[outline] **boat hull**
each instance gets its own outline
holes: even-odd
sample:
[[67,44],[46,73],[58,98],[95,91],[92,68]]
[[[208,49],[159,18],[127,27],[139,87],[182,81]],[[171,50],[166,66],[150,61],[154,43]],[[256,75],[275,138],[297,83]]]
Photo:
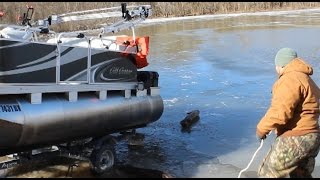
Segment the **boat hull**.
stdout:
[[41,104],[32,104],[21,95],[12,95],[0,96],[0,155],[4,155],[32,148],[41,147],[47,145],[52,145],[79,139],[91,137],[97,137],[141,126],[142,127],[159,119],[163,112],[163,100],[159,95],[153,96],[147,96],[124,98],[120,92],[108,92],[108,96],[106,100],[101,100],[93,93],[80,93],[76,102],[70,102],[61,94],[44,94]]

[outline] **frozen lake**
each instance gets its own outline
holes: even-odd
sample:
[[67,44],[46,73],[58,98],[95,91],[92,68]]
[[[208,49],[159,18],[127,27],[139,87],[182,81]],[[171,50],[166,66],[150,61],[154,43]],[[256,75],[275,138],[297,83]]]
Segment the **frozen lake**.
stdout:
[[[296,50],[299,56],[306,60],[314,69],[313,79],[320,85],[320,10],[299,11],[237,15],[227,15],[205,16],[189,19],[185,18],[169,21],[155,20],[150,24],[136,30],[137,35],[150,35],[150,45],[149,66],[143,70],[159,71],[161,92],[165,105],[165,110],[160,120],[143,129],[137,129],[146,135],[144,149],[126,152],[126,146],[119,145],[120,158],[124,159],[132,165],[167,171],[177,177],[237,177],[240,171],[247,166],[253,154],[259,146],[255,133],[257,124],[266,111],[270,103],[272,86],[277,77],[274,67],[274,58],[277,51],[284,47],[290,47]],[[255,177],[258,166],[275,138],[273,133],[266,139],[265,143],[248,170],[242,174],[242,177]],[[181,132],[180,121],[185,117],[186,113],[195,109],[200,110],[200,121],[193,127],[191,132]],[[320,177],[320,158],[318,156],[314,177]]]

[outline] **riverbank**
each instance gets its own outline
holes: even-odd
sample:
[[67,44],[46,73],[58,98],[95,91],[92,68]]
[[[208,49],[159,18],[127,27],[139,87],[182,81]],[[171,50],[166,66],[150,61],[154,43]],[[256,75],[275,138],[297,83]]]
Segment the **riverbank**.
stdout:
[[[165,18],[173,19],[180,17],[187,18],[197,16],[213,16],[217,15],[224,16],[227,14],[252,13],[256,13],[276,11],[281,11],[313,9],[320,8],[320,2],[127,2],[127,6],[149,4],[152,6],[153,15],[148,19],[167,19]],[[0,23],[16,23],[17,19],[17,16],[22,15],[26,12],[26,5],[32,6],[34,9],[33,19],[38,20],[53,14],[70,13],[70,12],[101,8],[110,7],[120,7],[121,2],[27,2],[0,2],[0,11],[4,11],[5,16],[0,19]],[[85,22],[81,22],[64,24],[56,28],[56,31],[72,31],[88,29],[95,29],[100,24],[105,23],[106,19],[96,20]]]
[[262,16],[262,15],[275,16],[282,15],[290,13],[291,14],[302,13],[307,12],[320,11],[320,6],[319,8],[307,9],[288,10],[282,11],[270,11],[260,12],[240,13],[220,14],[203,15],[193,16],[178,17],[164,18],[154,18],[148,19],[142,22],[141,24],[145,24],[160,23],[165,22],[176,21],[192,19],[203,19],[218,18],[222,18],[244,16],[255,16],[253,15]]

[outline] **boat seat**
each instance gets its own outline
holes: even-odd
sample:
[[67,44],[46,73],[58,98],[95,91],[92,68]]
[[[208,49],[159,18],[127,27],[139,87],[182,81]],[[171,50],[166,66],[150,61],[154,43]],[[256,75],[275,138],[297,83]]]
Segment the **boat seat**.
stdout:
[[[110,37],[112,38],[94,39],[91,42],[91,47],[94,49],[104,49],[108,48],[110,50],[120,50],[118,45],[114,43],[115,39],[115,38]],[[81,38],[71,37],[73,38],[66,37],[65,39],[64,37],[60,39],[61,43],[61,45],[70,46],[80,47],[87,48],[88,46],[88,44],[87,39]],[[46,42],[52,44],[56,44],[56,40],[55,38],[51,38]]]
[[5,38],[26,40],[31,40],[32,36],[32,32],[28,32],[26,31],[20,30],[10,27],[6,27],[4,28],[0,31],[1,37]]

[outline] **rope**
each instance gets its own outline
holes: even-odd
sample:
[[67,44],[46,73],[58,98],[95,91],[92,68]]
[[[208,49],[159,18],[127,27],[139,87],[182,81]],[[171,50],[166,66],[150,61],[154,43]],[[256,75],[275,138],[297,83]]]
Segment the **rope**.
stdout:
[[249,163],[245,169],[241,170],[238,176],[239,179],[241,176],[242,172],[246,171],[250,166],[253,161],[253,160],[260,149],[262,148],[263,144],[263,138],[260,143],[260,145],[252,157]]

